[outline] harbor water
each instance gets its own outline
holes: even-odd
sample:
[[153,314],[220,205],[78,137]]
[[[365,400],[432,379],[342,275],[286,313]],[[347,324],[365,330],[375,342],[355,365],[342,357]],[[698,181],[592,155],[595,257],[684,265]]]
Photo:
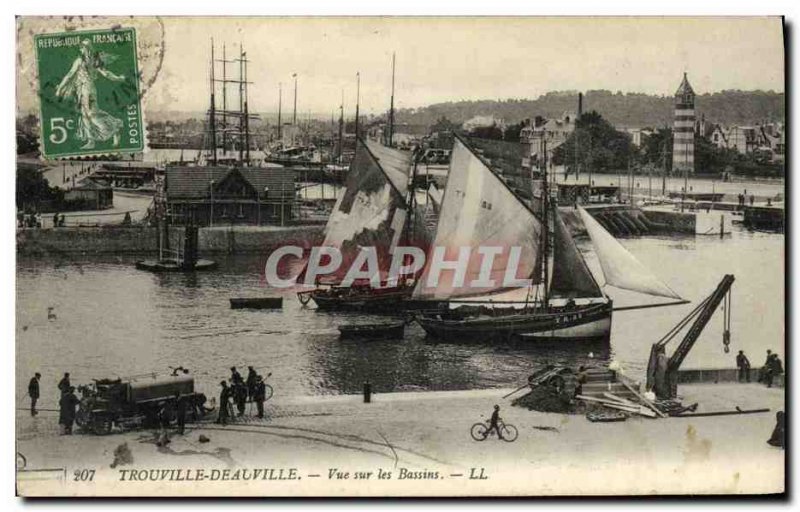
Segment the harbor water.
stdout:
[[[650,347],[714,289],[724,274],[734,273],[731,353],[722,352],[723,314],[717,312],[685,362],[683,367],[734,367],[737,350],[745,351],[754,367],[762,365],[767,348],[784,358],[784,235],[749,232],[736,225],[732,235],[622,239],[627,249],[692,304],[614,313],[610,345],[561,344],[549,347],[532,343],[446,343],[428,338],[417,324],[407,326],[403,339],[377,340],[339,340],[338,324],[381,320],[377,317],[320,312],[300,305],[293,291],[269,289],[262,278],[266,254],[218,256],[219,271],[191,274],[152,274],[134,269],[134,256],[109,257],[51,256],[44,258],[18,258],[16,278],[16,366],[17,398],[25,397],[27,380],[37,371],[42,373],[42,407],[55,406],[55,386],[64,372],[70,372],[73,384],[88,383],[93,379],[163,371],[180,365],[194,371],[200,391],[216,396],[220,380],[229,376],[229,367],[253,365],[262,373],[272,372],[269,382],[283,396],[357,393],[368,380],[375,392],[410,390],[447,390],[517,386],[534,369],[548,363],[601,364],[616,360],[634,379],[643,375]],[[284,295],[283,310],[231,310],[230,297],[276,296]],[[659,300],[606,286],[617,307],[653,303]],[[578,242],[596,276],[600,267],[587,239]],[[668,353],[675,349],[676,340],[668,348]]]

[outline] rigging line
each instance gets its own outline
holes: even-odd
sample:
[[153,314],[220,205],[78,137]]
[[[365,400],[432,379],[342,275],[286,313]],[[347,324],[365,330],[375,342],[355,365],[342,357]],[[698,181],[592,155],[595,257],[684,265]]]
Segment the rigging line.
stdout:
[[675,337],[678,333],[681,330],[692,320],[698,315],[702,307],[706,305],[708,301],[704,301],[688,315],[683,319],[666,335],[662,339],[657,342],[658,345],[665,345]]
[[708,304],[711,299],[711,296],[706,297],[698,306],[685,317],[663,337],[655,344],[660,345],[664,345],[670,341],[680,330],[699,314],[702,309]]

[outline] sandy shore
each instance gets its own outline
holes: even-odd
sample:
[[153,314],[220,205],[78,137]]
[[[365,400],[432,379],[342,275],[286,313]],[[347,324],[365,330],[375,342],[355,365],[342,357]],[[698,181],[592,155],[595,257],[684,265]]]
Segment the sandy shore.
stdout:
[[[775,422],[775,412],[784,408],[784,389],[768,389],[756,384],[681,385],[680,392],[686,402],[700,402],[698,412],[741,409],[770,408],[771,412],[762,414],[653,420],[634,417],[623,423],[593,424],[583,416],[540,413],[511,406],[504,389],[451,392],[416,392],[375,395],[371,404],[364,404],[360,396],[286,398],[268,402],[269,420],[245,419],[225,427],[211,423],[192,425],[185,436],[173,436],[168,448],[156,447],[153,432],[140,431],[100,436],[58,436],[55,413],[43,413],[34,420],[21,411],[17,413],[17,450],[27,458],[26,470],[66,468],[57,472],[24,471],[18,474],[18,493],[25,495],[420,495],[519,495],[729,493],[776,493],[784,489],[784,452],[766,444]],[[503,419],[519,428],[519,438],[511,444],[492,438],[479,443],[470,439],[469,426],[488,417],[495,403],[500,404]],[[115,447],[127,442],[134,462],[111,469]],[[80,481],[82,469],[96,470],[91,481]],[[201,433],[211,440],[207,443],[197,442]]]

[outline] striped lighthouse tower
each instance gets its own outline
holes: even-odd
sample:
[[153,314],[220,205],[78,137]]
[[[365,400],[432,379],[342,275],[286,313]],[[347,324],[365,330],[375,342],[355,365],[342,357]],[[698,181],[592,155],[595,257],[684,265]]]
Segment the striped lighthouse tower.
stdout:
[[694,146],[695,114],[695,94],[685,72],[683,79],[675,95],[675,112],[673,130],[673,174],[686,175],[694,173]]

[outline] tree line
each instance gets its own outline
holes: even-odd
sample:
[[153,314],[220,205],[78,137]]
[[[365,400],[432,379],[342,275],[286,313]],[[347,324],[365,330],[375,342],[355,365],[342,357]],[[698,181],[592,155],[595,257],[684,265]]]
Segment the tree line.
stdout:
[[[559,117],[565,112],[577,112],[578,93],[574,91],[550,92],[534,99],[481,100],[446,102],[415,109],[400,109],[395,116],[400,123],[432,125],[442,118],[460,124],[476,116],[492,116],[509,121],[529,118],[536,114],[549,118]],[[702,94],[696,97],[696,108],[699,119],[702,114],[710,122],[726,125],[745,125],[768,121],[785,121],[785,94],[772,91],[751,91],[727,90],[719,92]],[[613,125],[627,127],[658,127],[671,125],[674,113],[674,98],[670,95],[661,96],[636,93],[613,92],[606,90],[589,90],[584,95],[584,111],[593,110],[599,113]]]

